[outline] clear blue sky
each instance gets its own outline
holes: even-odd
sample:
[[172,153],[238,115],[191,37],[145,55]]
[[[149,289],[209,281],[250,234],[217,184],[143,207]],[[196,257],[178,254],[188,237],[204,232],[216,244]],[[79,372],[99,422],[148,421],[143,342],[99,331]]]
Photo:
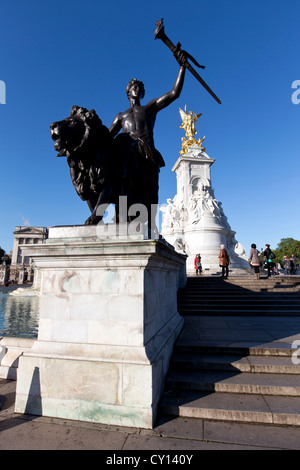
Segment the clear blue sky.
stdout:
[[203,114],[197,125],[198,137],[206,136],[205,145],[209,156],[216,159],[212,169],[212,184],[238,240],[249,251],[251,242],[260,247],[269,242],[274,249],[282,237],[300,238],[299,204],[300,105],[292,104],[292,82],[300,79],[299,54],[300,32],[299,26],[300,4],[298,0],[191,0],[187,3],[177,0],[126,1],[78,0],[17,0],[1,2],[0,23],[1,58],[0,79],[6,84],[6,104],[0,104],[1,208],[0,244],[8,253],[12,248],[14,227],[20,225],[44,226],[82,224],[89,215],[87,204],[78,197],[72,185],[66,160],[57,158],[49,132],[50,123],[67,117],[74,104],[95,110],[108,128],[117,113],[129,107],[125,89],[129,79],[136,77],[144,82],[146,90],[144,102],[160,96],[171,89],[177,74],[178,66],[171,53],[162,42],[154,40],[155,21],[164,17],[166,33],[175,44],[178,40],[207,70],[199,72],[223,103],[218,105],[188,71],[181,97],[158,115],[155,131],[155,143],[167,163],[160,173],[160,204],[176,194],[176,176],[171,170],[179,155],[182,132],[179,107]]

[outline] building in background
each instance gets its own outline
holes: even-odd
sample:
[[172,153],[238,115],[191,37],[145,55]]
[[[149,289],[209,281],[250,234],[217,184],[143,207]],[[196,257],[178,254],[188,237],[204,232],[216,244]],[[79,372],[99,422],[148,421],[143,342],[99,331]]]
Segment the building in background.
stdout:
[[22,246],[32,244],[40,244],[44,243],[48,237],[48,228],[44,227],[16,226],[14,232],[14,241],[11,259],[9,278],[10,282],[21,284],[24,282],[33,282],[34,271],[31,258],[22,255]]

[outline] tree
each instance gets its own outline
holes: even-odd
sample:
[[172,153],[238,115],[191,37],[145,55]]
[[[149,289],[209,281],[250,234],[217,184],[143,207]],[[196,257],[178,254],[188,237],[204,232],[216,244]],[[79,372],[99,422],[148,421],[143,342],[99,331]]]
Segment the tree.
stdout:
[[274,250],[273,250],[276,255],[275,263],[282,263],[282,260],[284,256],[291,257],[293,253],[294,254],[298,260],[299,263],[300,259],[300,241],[292,238],[283,238],[279,243],[276,249]]
[[11,260],[9,255],[5,253],[5,249],[4,251],[0,246],[0,263],[1,265],[4,260],[8,266],[9,265],[11,264]]

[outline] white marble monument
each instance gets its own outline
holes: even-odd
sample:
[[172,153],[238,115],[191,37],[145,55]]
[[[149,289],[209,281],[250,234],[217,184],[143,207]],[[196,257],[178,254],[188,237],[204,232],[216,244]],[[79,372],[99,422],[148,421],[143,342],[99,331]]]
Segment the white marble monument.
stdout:
[[6,261],[3,261],[1,265],[0,263],[0,285],[4,285],[8,279],[9,277],[9,267],[6,263]]
[[119,425],[152,428],[154,424],[158,402],[162,391],[174,343],[184,323],[177,310],[177,288],[184,286],[186,279],[185,264],[186,256],[180,255],[164,241],[149,239],[143,234],[123,235],[119,233],[107,235],[101,226],[75,226],[71,227],[53,227],[49,229],[49,237],[45,244],[24,247],[24,254],[31,257],[39,271],[40,311],[38,337],[29,351],[25,351],[19,360],[15,412]]
[[231,262],[230,268],[231,272],[241,273],[246,271],[249,267],[244,247],[234,238],[236,232],[232,230],[222,207],[222,203],[216,199],[211,181],[211,167],[215,160],[209,157],[203,144],[205,137],[195,140],[195,123],[202,114],[197,115],[191,111],[187,113],[186,108],[185,111],[180,110],[183,123],[181,127],[186,131],[186,137],[182,137],[182,146],[179,157],[172,170],[176,173],[177,181],[177,193],[173,199],[168,199],[166,207],[161,207],[163,218],[161,229],[161,234],[178,252],[187,254],[187,274],[195,274],[194,259],[196,254],[200,253],[202,260],[203,273],[214,274],[220,271],[218,260],[220,245],[224,244],[229,254]]

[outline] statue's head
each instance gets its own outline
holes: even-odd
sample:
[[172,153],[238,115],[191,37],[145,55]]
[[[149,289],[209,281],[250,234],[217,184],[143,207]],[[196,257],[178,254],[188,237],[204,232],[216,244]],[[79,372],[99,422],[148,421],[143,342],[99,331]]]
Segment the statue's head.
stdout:
[[130,96],[130,91],[133,87],[138,88],[139,96],[140,100],[141,99],[145,96],[145,90],[143,82],[138,80],[135,78],[133,79],[131,79],[126,88],[126,93],[129,100]]
[[91,135],[100,134],[103,127],[102,122],[94,110],[89,111],[85,108],[77,106],[73,106],[69,117],[61,121],[54,122],[50,125],[51,135],[54,142],[54,149],[60,152],[57,156],[68,156],[73,153],[82,146],[85,142],[91,138]]

